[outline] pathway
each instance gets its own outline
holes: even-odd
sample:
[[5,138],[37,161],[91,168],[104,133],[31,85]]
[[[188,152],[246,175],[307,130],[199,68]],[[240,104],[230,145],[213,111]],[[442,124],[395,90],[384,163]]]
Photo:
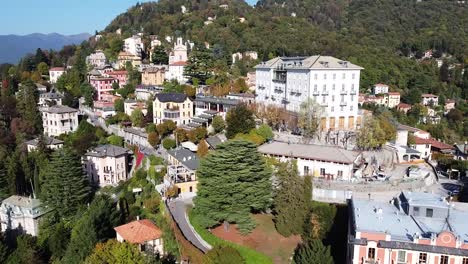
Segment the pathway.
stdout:
[[179,198],[167,202],[167,206],[170,212],[178,226],[185,238],[193,244],[193,245],[204,253],[205,253],[212,249],[211,245],[210,245],[200,237],[198,233],[194,230],[193,226],[189,222],[186,210],[188,205],[192,204],[192,198],[183,199]]

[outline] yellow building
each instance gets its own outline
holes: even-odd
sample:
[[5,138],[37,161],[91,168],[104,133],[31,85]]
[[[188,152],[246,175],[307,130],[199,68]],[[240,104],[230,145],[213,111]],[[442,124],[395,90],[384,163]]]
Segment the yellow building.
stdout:
[[165,67],[150,67],[145,69],[144,69],[142,73],[142,84],[146,86],[159,86],[163,84],[165,79],[165,73],[166,71]]
[[388,94],[388,98],[387,105],[389,108],[393,108],[397,107],[400,103],[400,93],[398,92],[389,92]]
[[155,95],[155,99],[153,103],[153,120],[155,124],[160,124],[167,120],[173,121],[177,126],[184,125],[188,125],[190,121],[193,116],[193,102],[189,97],[184,94],[180,93],[160,93]]
[[118,58],[117,62],[119,66],[120,69],[124,69],[127,63],[127,62],[131,62],[132,66],[135,68],[141,65],[142,63],[141,59],[140,57],[129,53],[124,51],[123,51],[118,54]]
[[166,178],[172,185],[178,187],[178,194],[182,196],[187,195],[193,194],[197,192],[197,185],[198,183],[196,175],[196,171],[198,168],[200,163],[199,159],[196,154],[189,150],[184,148],[177,148],[179,149],[169,150],[168,153],[168,166]]

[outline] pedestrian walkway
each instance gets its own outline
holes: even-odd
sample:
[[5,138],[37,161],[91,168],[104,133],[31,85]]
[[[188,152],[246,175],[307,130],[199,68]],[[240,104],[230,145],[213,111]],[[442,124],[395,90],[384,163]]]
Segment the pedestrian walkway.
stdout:
[[212,249],[212,246],[202,239],[199,234],[198,234],[190,223],[186,212],[187,206],[192,204],[192,198],[186,199],[175,199],[167,202],[168,208],[172,216],[185,238],[194,245],[198,249],[205,253]]

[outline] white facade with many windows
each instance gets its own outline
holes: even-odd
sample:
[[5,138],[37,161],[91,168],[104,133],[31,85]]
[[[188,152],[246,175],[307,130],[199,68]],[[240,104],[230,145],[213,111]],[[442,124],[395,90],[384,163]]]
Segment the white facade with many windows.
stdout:
[[44,134],[48,136],[54,136],[54,137],[73,132],[78,129],[78,110],[67,106],[59,105],[48,107],[44,107],[40,109],[42,115]]
[[290,111],[299,112],[301,104],[309,98],[313,99],[324,108],[320,127],[324,130],[354,130],[361,122],[358,113],[358,100],[359,92],[360,72],[363,68],[346,61],[343,61],[333,57],[327,56],[313,56],[309,57],[279,57],[263,63],[256,66],[256,102],[267,104],[272,104],[283,107]]

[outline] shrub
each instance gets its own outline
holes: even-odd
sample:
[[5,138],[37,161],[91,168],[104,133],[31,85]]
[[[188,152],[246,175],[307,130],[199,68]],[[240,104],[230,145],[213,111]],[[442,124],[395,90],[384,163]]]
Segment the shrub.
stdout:
[[172,149],[176,147],[176,141],[172,139],[168,138],[164,139],[162,143],[164,148],[167,150]]

